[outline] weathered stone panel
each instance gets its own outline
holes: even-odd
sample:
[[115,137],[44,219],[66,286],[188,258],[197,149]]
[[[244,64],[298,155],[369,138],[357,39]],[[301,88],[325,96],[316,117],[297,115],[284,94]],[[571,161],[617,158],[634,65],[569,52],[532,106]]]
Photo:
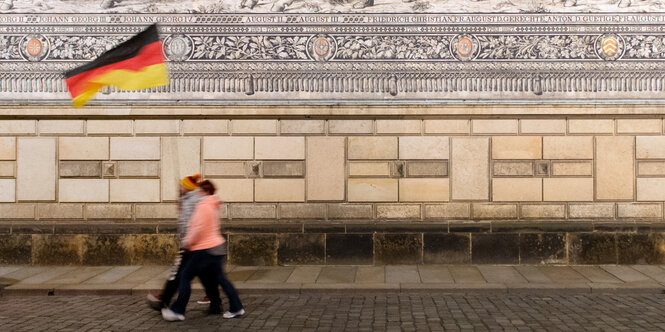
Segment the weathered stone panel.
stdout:
[[610,134],[614,133],[614,120],[610,119],[570,119],[568,122],[569,134]]
[[133,120],[86,120],[86,130],[89,135],[131,135],[133,132]]
[[32,263],[32,235],[19,235],[15,234],[11,235],[4,235],[0,235],[0,264],[7,265],[28,265]]
[[491,262],[493,264],[515,264],[519,263],[519,238],[518,234],[495,234],[488,234],[479,233],[471,235],[472,245],[472,255],[471,259],[473,264],[486,264]]
[[492,159],[542,159],[542,137],[538,136],[494,136],[492,139]]
[[325,234],[282,234],[278,236],[277,261],[279,265],[320,265],[324,263],[325,257]]
[[442,179],[430,178],[410,178],[408,179],[399,179],[399,200],[402,202],[428,202],[449,201],[449,180],[446,178]]
[[0,135],[34,135],[36,132],[37,122],[34,120],[0,120]]
[[16,202],[16,179],[0,179],[0,202]]
[[472,132],[475,134],[518,134],[518,120],[508,119],[480,119],[478,120],[472,120],[471,122]]
[[268,119],[264,120],[231,120],[231,126],[233,134],[239,134],[243,135],[247,134],[270,135],[276,135],[278,122],[277,120]]
[[280,130],[281,134],[325,134],[325,126],[326,122],[323,120],[280,120]]
[[252,202],[254,199],[254,179],[210,179],[217,189],[216,195],[224,202]]
[[424,216],[425,219],[465,219],[469,218],[470,214],[470,204],[466,203],[450,203],[446,204],[429,204],[425,205]]
[[17,144],[17,189],[16,196],[19,201],[25,200],[30,201],[50,201],[56,199],[55,191],[56,185],[56,143],[55,138],[19,138]]
[[593,159],[594,155],[594,150],[593,137],[589,136],[545,136],[543,139],[543,159]]
[[304,163],[300,161],[263,161],[263,177],[303,177],[305,173]]
[[453,200],[487,200],[489,197],[489,138],[464,138],[452,137],[452,144],[451,174],[452,186],[452,194],[451,196]]
[[160,200],[159,196],[160,192],[160,181],[157,179],[111,179],[110,182],[109,197],[111,202],[159,202]]
[[326,264],[333,265],[369,265],[373,264],[374,252],[373,247],[373,238],[372,234],[326,234]]
[[341,137],[307,137],[307,144],[306,173],[307,191],[307,200],[327,200],[332,201],[345,199],[345,167],[346,163],[345,156],[345,138]]
[[515,162],[501,161],[495,161],[493,164],[493,176],[533,176],[534,172],[534,167],[533,162],[529,161],[519,161]]
[[616,235],[611,233],[580,233],[569,235],[569,258],[571,264],[617,264],[617,258]]
[[397,137],[348,137],[348,159],[397,159],[398,155],[398,144]]
[[543,193],[545,201],[593,201],[593,178],[545,178],[543,181]]
[[39,265],[80,265],[82,262],[82,246],[86,236],[84,235],[58,235],[36,234],[32,236],[32,264]]
[[636,157],[639,159],[665,159],[665,136],[636,136]]
[[448,176],[448,163],[446,162],[424,161],[420,162],[412,161],[406,163],[406,177],[444,177]]
[[373,209],[371,204],[328,204],[328,218],[333,219],[369,219],[373,217]]
[[496,178],[492,180],[492,201],[543,201],[543,196],[542,179],[538,178]]
[[206,120],[183,120],[182,127],[183,125],[183,131],[185,135],[212,135],[218,134],[222,135],[228,133],[229,120],[204,119]]
[[565,134],[567,125],[566,120],[562,119],[521,119],[520,122],[520,134]]
[[467,264],[471,263],[471,246],[469,234],[451,233],[452,234],[442,233],[425,233],[423,239],[423,264]]
[[360,178],[355,178],[351,179],[348,179],[348,194],[347,198],[349,202],[381,202],[398,201],[398,179],[392,179]]
[[449,159],[449,137],[430,136],[422,137],[417,136],[411,137],[406,136],[402,137],[399,137],[399,159]]
[[40,136],[59,135],[83,135],[84,131],[85,121],[81,120],[39,120],[38,123]]
[[160,160],[160,137],[110,137],[110,159],[115,160]]
[[569,218],[578,218],[582,219],[589,218],[606,218],[613,219],[615,214],[614,205],[613,203],[596,203],[592,204],[569,204]]
[[59,166],[59,177],[96,177],[98,178],[102,176],[101,162],[97,161],[60,161]]
[[376,265],[407,264],[418,264],[422,262],[422,234],[400,234],[376,233],[374,236],[374,257]]
[[399,220],[420,219],[421,215],[421,206],[417,204],[377,204],[376,209],[377,219],[394,219]]
[[16,137],[0,137],[0,160],[16,160]]
[[[201,173],[201,140],[198,138],[174,138],[164,137],[161,141],[161,170],[160,175],[161,195],[161,199],[167,201],[177,200],[178,196],[178,181],[184,177],[199,173]],[[123,164],[119,162],[119,166],[121,173],[123,170]]]
[[60,202],[109,202],[109,179],[59,179],[59,191],[58,196]]
[[274,235],[258,235],[236,234],[230,234],[229,239],[230,243],[229,248],[229,262],[236,265],[272,266],[277,264],[277,237]]
[[136,135],[174,135],[180,133],[180,120],[135,120],[134,128]]
[[305,200],[305,183],[304,179],[256,179],[254,183],[255,189],[255,200],[258,202],[301,202]]
[[305,137],[255,137],[255,159],[260,160],[300,160],[305,159]]
[[634,193],[634,178],[635,138],[630,136],[626,137],[599,137],[596,137],[596,160],[595,164],[596,188],[596,199],[603,200],[632,200]]
[[328,120],[328,126],[329,126],[328,130],[330,134],[372,134],[374,130],[374,121],[370,120]]
[[470,120],[454,120],[424,120],[424,128],[425,134],[469,134]]
[[376,128],[377,134],[420,134],[421,132],[422,120],[409,120],[404,119],[400,120],[376,120]]
[[520,251],[520,264],[565,264],[567,259],[566,254],[566,235],[561,233],[542,233],[538,234],[534,233],[523,233],[519,235]]

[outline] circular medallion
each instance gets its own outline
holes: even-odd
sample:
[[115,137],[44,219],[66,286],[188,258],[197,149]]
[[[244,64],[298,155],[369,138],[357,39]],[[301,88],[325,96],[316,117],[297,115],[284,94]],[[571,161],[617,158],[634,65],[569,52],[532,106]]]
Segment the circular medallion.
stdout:
[[622,37],[615,34],[606,34],[598,37],[595,42],[595,49],[598,56],[604,60],[611,61],[617,60],[623,55],[625,48],[625,44]]
[[466,37],[462,37],[464,38],[460,38],[457,44],[457,50],[459,55],[463,57],[467,57],[470,56],[473,50],[473,46],[471,40]]
[[163,47],[163,51],[166,58],[171,61],[184,61],[188,60],[192,56],[193,50],[193,42],[191,38],[186,35],[181,35],[170,35],[164,40]]
[[307,43],[307,51],[310,58],[316,61],[326,61],[332,58],[336,52],[337,48],[336,41],[331,36],[322,34],[310,37]]
[[42,35],[27,35],[22,38],[20,42],[19,47],[20,53],[23,58],[29,61],[40,61],[44,59],[49,54],[50,44],[48,38]]
[[323,37],[319,37],[314,40],[313,45],[313,49],[317,56],[324,57],[325,57],[329,54],[330,50],[330,44],[327,39]]
[[452,40],[450,44],[451,52],[456,59],[463,61],[469,61],[474,59],[478,55],[479,49],[479,43],[476,38],[470,35],[456,35]]

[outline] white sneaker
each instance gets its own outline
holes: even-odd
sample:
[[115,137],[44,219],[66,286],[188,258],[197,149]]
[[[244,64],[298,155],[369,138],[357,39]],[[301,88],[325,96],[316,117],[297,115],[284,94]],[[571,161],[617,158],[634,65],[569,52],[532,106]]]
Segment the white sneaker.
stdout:
[[[244,309],[240,309],[240,310],[234,313],[228,311],[223,314],[223,318],[231,319],[232,318],[236,318],[244,315],[245,314],[245,310]],[[184,317],[183,318],[184,320]]]
[[185,320],[185,316],[180,314],[178,314],[167,308],[163,308],[161,311],[163,319],[167,321],[183,321]]

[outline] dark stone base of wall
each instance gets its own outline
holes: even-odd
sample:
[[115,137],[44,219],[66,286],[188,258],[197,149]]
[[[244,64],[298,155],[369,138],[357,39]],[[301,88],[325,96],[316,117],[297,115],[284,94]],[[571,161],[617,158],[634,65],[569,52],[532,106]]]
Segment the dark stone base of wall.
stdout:
[[[665,224],[642,224],[628,222],[611,224],[594,222],[564,223],[513,223],[509,222],[471,223],[387,223],[365,224],[262,223],[224,224],[222,230],[229,242],[229,262],[238,265],[375,265],[398,264],[665,264]],[[177,250],[175,224],[168,223],[134,224],[109,223],[105,224],[0,224],[0,264],[67,265],[132,265],[171,264]]]

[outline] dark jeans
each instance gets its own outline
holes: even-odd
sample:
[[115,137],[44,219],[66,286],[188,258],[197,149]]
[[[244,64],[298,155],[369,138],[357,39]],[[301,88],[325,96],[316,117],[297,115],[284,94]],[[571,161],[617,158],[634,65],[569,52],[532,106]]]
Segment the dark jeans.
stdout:
[[[169,307],[172,299],[179,287],[180,277],[186,263],[189,259],[191,253],[183,253],[174,279],[172,280],[167,280],[161,295],[162,307]],[[206,295],[211,301],[211,307],[213,307],[220,304],[221,302],[217,281],[215,277],[216,272],[208,269],[201,272],[198,276],[205,290]]]
[[222,256],[217,256],[209,254],[206,250],[191,251],[187,260],[183,265],[184,267],[180,276],[178,295],[177,299],[171,307],[173,311],[180,314],[184,314],[191,294],[191,282],[195,276],[200,275],[202,271],[214,271],[215,278],[229,300],[229,311],[236,312],[242,309],[243,307],[236,290],[230,281],[227,279],[222,266]]

